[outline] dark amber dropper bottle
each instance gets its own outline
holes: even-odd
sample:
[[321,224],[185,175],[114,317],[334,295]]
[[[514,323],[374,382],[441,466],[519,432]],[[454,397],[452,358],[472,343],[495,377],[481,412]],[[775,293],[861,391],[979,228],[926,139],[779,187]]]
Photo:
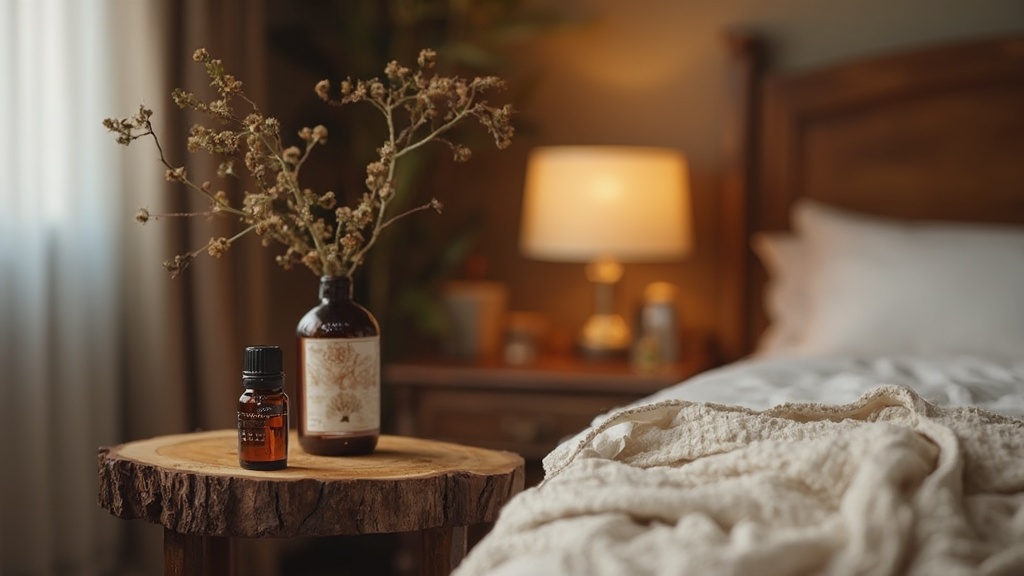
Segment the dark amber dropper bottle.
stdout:
[[238,420],[238,450],[240,467],[252,470],[278,470],[287,467],[288,443],[288,397],[283,391],[284,379],[282,350],[276,346],[252,346],[245,349],[243,362],[242,385],[246,390],[239,399],[237,416]]

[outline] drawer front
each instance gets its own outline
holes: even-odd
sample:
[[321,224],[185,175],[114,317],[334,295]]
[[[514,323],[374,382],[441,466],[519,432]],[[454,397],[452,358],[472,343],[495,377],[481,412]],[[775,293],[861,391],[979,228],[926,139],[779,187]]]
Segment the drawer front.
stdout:
[[538,459],[544,456],[562,440],[586,428],[594,417],[612,408],[628,403],[633,397],[617,395],[530,394],[492,391],[480,392],[465,390],[431,390],[421,392],[418,399],[417,414],[417,432],[421,436],[471,445],[516,452],[528,459]]

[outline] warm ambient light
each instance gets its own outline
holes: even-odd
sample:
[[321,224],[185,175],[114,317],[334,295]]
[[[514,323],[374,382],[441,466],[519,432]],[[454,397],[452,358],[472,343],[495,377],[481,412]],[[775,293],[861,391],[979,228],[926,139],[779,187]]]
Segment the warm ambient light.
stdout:
[[580,336],[580,344],[584,354],[601,355],[625,352],[630,343],[630,330],[624,320],[614,312],[614,286],[622,276],[622,263],[679,260],[692,250],[692,229],[686,159],[678,151],[658,148],[590,146],[539,147],[531,152],[528,160],[520,240],[521,251],[527,256],[541,260],[588,263],[587,276],[595,285],[595,312],[584,326]]

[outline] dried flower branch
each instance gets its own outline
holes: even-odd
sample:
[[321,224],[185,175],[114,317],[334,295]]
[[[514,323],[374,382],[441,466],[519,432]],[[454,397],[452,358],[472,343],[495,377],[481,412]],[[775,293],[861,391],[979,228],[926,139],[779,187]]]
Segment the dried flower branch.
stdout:
[[[236,176],[234,160],[240,157],[258,190],[245,192],[240,206],[232,206],[225,191],[215,191],[209,182],[196,183],[183,167],[170,164],[151,123],[152,111],[142,105],[134,117],[104,120],[104,126],[117,135],[117,142],[126,145],[149,136],[155,144],[168,181],[176,182],[204,196],[211,203],[208,211],[185,214],[189,216],[220,214],[237,217],[245,229],[230,238],[213,238],[205,246],[163,263],[175,277],[203,252],[216,257],[226,252],[233,242],[251,231],[262,237],[264,246],[276,242],[286,248],[276,261],[286,269],[300,262],[316,274],[353,276],[384,229],[406,216],[425,210],[442,211],[437,199],[398,214],[388,211],[395,194],[395,176],[400,158],[434,140],[449,146],[456,161],[467,161],[471,155],[469,148],[446,139],[445,134],[465,120],[473,117],[491,134],[498,148],[508,147],[514,134],[511,106],[491,107],[482,96],[504,85],[496,76],[470,79],[434,75],[435,53],[427,49],[420,53],[415,71],[391,61],[386,67],[384,80],[343,80],[336,95],[327,79],[317,83],[314,90],[323,101],[338,106],[364,102],[381,112],[388,132],[378,151],[379,158],[366,166],[366,190],[354,207],[338,206],[334,191],[318,193],[300,184],[300,171],[317,146],[325,144],[329,135],[325,126],[305,127],[298,131],[299,145],[283,145],[278,119],[264,115],[242,90],[242,83],[226,72],[221,61],[199,48],[192,58],[203,65],[218,97],[208,102],[177,88],[172,95],[179,108],[199,111],[218,123],[216,128],[197,124],[190,129],[186,144],[189,151],[204,151],[223,158],[216,175],[221,178]],[[141,223],[164,216],[179,216],[183,214],[154,214],[141,208],[135,218]],[[243,115],[234,111],[238,101],[247,112]]]

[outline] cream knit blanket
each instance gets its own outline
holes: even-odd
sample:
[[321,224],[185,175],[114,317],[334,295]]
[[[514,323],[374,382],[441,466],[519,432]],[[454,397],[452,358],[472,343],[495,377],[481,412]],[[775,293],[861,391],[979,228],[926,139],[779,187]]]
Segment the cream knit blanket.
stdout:
[[540,486],[522,492],[504,508],[494,530],[471,551],[455,575],[604,575],[675,574],[772,576],[797,574],[1024,575],[1024,422],[972,408],[941,408],[926,402],[909,389],[882,385],[850,405],[790,404],[759,412],[737,407],[669,401],[626,410],[555,450],[545,459],[546,479]]

